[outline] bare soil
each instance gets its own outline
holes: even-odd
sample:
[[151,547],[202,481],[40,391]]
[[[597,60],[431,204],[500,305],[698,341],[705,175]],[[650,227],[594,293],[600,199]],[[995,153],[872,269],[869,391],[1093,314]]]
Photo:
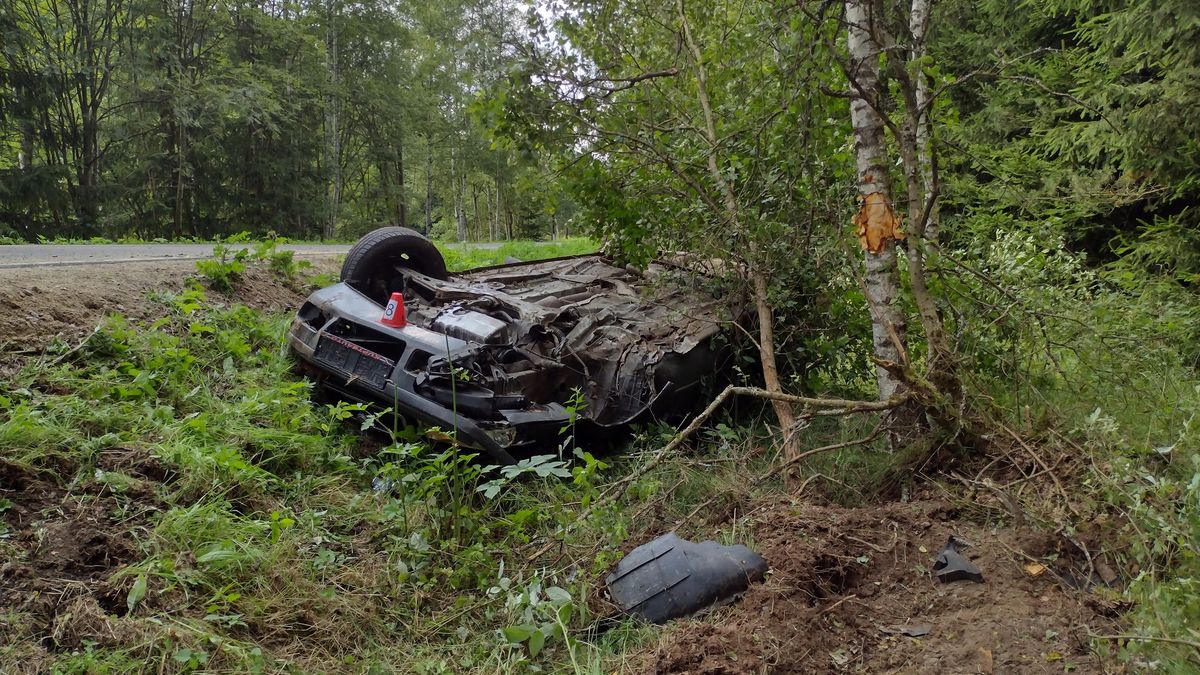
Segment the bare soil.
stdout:
[[142,560],[133,532],[150,524],[150,516],[161,508],[156,488],[167,476],[154,458],[144,451],[114,449],[105,451],[98,462],[98,471],[118,471],[129,480],[115,493],[108,483],[93,480],[85,481],[68,493],[51,470],[22,467],[0,458],[0,495],[13,503],[0,516],[5,531],[0,566],[0,640],[16,643],[33,639],[45,650],[28,654],[30,672],[39,671],[39,661],[48,658],[49,651],[79,648],[85,640],[117,646],[130,637],[111,630],[120,624],[106,620],[107,615],[123,616],[127,613],[126,598],[133,578],[118,574],[127,565]]
[[[951,505],[934,500],[853,508],[825,507],[781,498],[756,508],[745,540],[765,556],[773,569],[766,582],[753,586],[738,602],[668,626],[661,641],[634,658],[640,672],[708,674],[727,673],[1088,673],[1121,672],[1090,649],[1088,633],[1115,633],[1119,625],[1118,611],[1090,569],[1085,556],[1067,540],[1043,533],[964,521]],[[963,551],[983,573],[984,582],[961,581],[942,584],[931,576],[932,563],[951,535],[972,545]]]

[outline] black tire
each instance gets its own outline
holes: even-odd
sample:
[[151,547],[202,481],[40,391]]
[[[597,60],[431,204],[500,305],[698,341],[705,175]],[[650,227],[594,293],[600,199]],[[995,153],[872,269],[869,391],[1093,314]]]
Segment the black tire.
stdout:
[[440,252],[431,241],[416,231],[407,228],[392,226],[377,229],[363,236],[349,251],[341,270],[341,280],[381,304],[386,303],[392,291],[401,288],[403,284],[402,273],[396,268],[407,268],[428,276],[444,280],[449,278],[445,262]]

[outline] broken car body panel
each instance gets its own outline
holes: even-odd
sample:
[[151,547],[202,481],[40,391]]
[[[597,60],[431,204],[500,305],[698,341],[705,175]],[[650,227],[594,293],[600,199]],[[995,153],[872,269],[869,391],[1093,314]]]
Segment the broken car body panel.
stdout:
[[344,282],[314,292],[302,306],[289,332],[289,345],[322,386],[343,397],[391,409],[406,419],[457,431],[458,442],[488,452],[497,461],[512,462],[511,450],[554,438],[572,418],[565,406],[579,390],[586,405],[576,411],[578,423],[609,427],[689,413],[702,377],[712,373],[720,355],[712,340],[732,316],[728,302],[701,288],[710,280],[666,263],[653,263],[644,271],[618,267],[599,254],[475,269],[449,279],[438,279],[410,269],[398,269],[400,283],[408,314],[408,324],[398,328],[380,324],[383,305]]
[[763,557],[743,545],[724,546],[713,541],[693,542],[679,538],[673,531],[632,550],[605,580],[612,599],[625,611],[639,616],[652,623],[663,623],[671,619],[685,616],[716,603],[726,601],[748,589],[750,583],[762,580],[768,570],[768,563]]

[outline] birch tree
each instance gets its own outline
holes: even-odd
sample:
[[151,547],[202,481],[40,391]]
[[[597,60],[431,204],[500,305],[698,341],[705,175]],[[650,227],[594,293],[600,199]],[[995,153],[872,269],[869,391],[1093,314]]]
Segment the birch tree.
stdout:
[[[929,288],[926,266],[929,239],[937,239],[937,222],[931,219],[940,192],[930,136],[930,110],[933,100],[922,70],[929,17],[929,0],[912,0],[911,6],[891,7],[888,16],[908,16],[899,26],[889,26],[881,3],[870,0],[846,0],[848,66],[846,72],[851,88],[851,115],[854,131],[860,207],[853,220],[865,254],[864,288],[872,318],[872,333],[880,398],[887,398],[906,389],[914,379],[905,341],[905,318],[898,303],[900,292],[897,245],[904,240],[909,287],[928,349],[925,380],[940,403],[932,418],[948,427],[957,424],[961,385],[955,372],[956,360],[949,345],[939,310]],[[903,178],[903,200],[908,232],[907,240],[895,208],[887,168],[890,164],[885,131],[891,131],[898,149]],[[880,80],[880,58],[899,93],[899,122],[883,115],[886,94]]]
[[[905,336],[905,318],[898,305],[900,290],[896,243],[903,237],[898,216],[893,207],[888,174],[884,122],[879,111],[879,71],[880,49],[871,32],[874,8],[869,0],[846,0],[849,62],[848,76],[857,95],[852,97],[850,108],[853,128],[860,209],[853,220],[865,255],[864,290],[872,319],[872,343],[876,359],[893,363],[901,363]],[[875,367],[880,400],[903,391],[905,384],[895,371],[880,364]]]

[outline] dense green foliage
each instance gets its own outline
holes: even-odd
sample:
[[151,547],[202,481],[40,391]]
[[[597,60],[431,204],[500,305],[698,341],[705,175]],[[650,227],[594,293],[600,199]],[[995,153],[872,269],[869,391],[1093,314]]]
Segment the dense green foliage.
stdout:
[[304,238],[350,238],[382,223],[406,224],[442,235],[501,240],[549,233],[565,221],[535,162],[490,147],[486,133],[467,112],[477,92],[503,73],[511,57],[503,45],[514,36],[509,2],[390,3],[160,2],[141,0],[4,0],[0,5],[0,234],[24,237],[203,237],[248,230]]
[[[1047,3],[947,1],[933,4],[926,55],[907,64],[908,76],[924,77],[934,95],[930,124],[940,184],[940,233],[926,253],[931,288],[954,345],[956,369],[983,417],[1038,439],[1042,446],[1072,456],[1075,475],[1091,489],[1082,508],[1029,506],[1057,530],[1100,529],[1120,542],[1108,552],[1139,573],[1132,589],[1138,631],[1195,641],[1200,617],[1190,589],[1197,572],[1196,488],[1200,483],[1200,438],[1195,427],[1200,381],[1200,223],[1195,108],[1200,102],[1200,15],[1192,2],[1065,0]],[[856,96],[845,72],[845,27],[837,4],[805,1],[785,9],[772,3],[636,3],[563,1],[532,23],[542,37],[493,101],[497,127],[520,144],[552,153],[568,173],[573,197],[606,240],[635,262],[664,248],[680,248],[769,268],[782,368],[795,388],[871,396],[870,331],[850,227],[855,157],[846,99]],[[900,52],[909,45],[908,3],[877,2],[876,38]],[[906,105],[898,73],[884,69],[886,91],[878,105],[889,119],[893,157]],[[1156,654],[1183,673],[1195,665],[1196,653],[1188,646],[1136,640],[1127,649]],[[833,475],[887,476],[879,460],[853,454],[830,458]],[[902,296],[917,364],[926,356],[912,297]],[[734,218],[711,168],[715,163],[743,217]],[[715,136],[708,130],[702,90],[709,97]],[[890,180],[901,187],[907,180],[897,165]],[[688,55],[688,36],[700,49]]]

